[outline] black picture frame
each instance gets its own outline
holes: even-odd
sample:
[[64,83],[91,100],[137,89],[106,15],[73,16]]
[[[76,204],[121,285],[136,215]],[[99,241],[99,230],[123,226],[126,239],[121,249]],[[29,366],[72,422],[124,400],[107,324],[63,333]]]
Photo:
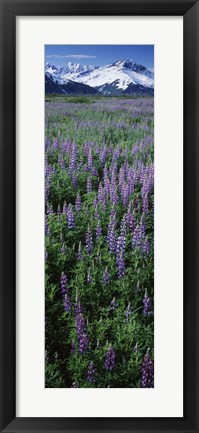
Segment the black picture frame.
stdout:
[[[79,432],[83,431],[102,432],[122,432],[126,431],[137,432],[181,432],[194,433],[199,432],[199,375],[197,371],[199,367],[199,319],[199,292],[199,238],[198,222],[199,210],[199,81],[199,2],[190,0],[160,0],[98,1],[93,0],[89,1],[23,0],[0,0],[0,12],[1,44],[0,48],[1,82],[1,122],[0,129],[1,133],[0,200],[0,284],[0,318],[1,322],[0,335],[0,432]],[[16,324],[16,294],[15,290],[16,282],[16,159],[15,128],[16,103],[15,99],[16,21],[16,16],[46,16],[94,15],[175,16],[183,16],[184,28],[184,172],[184,279],[184,418],[178,418],[16,418],[15,412],[16,404],[16,375],[15,366],[16,338],[15,334]]]

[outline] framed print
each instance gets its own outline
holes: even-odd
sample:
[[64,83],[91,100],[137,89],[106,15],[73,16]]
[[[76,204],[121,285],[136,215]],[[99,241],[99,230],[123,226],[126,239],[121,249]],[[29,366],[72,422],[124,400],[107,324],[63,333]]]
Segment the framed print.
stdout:
[[198,229],[198,1],[142,2],[103,2],[7,1],[1,0],[2,43],[1,48],[1,87],[2,101],[1,124],[1,307],[1,432],[83,431],[198,432],[198,424]]
[[[46,141],[46,177],[45,181],[46,223],[45,245],[46,271],[45,313],[46,327],[45,331],[46,339],[45,353],[46,359],[45,388],[154,388],[153,299],[153,218],[154,171],[153,158],[153,117],[154,47],[150,45],[45,45]],[[54,129],[52,104],[61,100],[61,106],[56,105],[56,116],[62,116],[63,103],[63,92],[66,96],[64,110],[68,107],[69,113],[65,112],[58,129],[64,124],[64,135],[60,149],[60,141],[54,141],[52,134],[60,135]],[[137,52],[139,56],[146,55],[152,63],[151,70],[136,64],[127,55]],[[64,57],[71,59],[78,58],[82,63],[67,62],[65,66],[58,67]],[[142,212],[139,203],[139,190],[137,186],[142,181]],[[101,65],[84,65],[85,58],[92,59],[93,63],[101,61]],[[126,60],[110,61],[113,52],[113,60],[126,53]],[[61,167],[57,170],[53,160],[56,154]],[[143,347],[142,357],[139,361],[139,345]],[[132,140],[137,144],[140,139],[140,148],[131,145]],[[50,64],[48,59],[54,59],[58,66]],[[60,318],[58,337],[57,321],[53,317]],[[130,108],[129,117],[123,118],[124,114]],[[63,313],[60,311],[60,289]],[[70,85],[73,96],[68,99]],[[68,341],[61,338],[68,333]],[[108,64],[104,64],[105,57],[110,60]],[[140,215],[138,223],[135,208]],[[145,99],[135,98],[143,94]],[[54,101],[54,91],[58,95]],[[127,97],[120,100],[119,95]],[[132,125],[132,115],[135,119]],[[52,378],[59,377],[58,381]]]

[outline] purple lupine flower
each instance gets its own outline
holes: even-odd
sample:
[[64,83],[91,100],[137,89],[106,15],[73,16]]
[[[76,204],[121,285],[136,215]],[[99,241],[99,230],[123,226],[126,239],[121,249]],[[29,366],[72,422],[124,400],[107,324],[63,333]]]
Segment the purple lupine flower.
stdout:
[[107,351],[105,361],[105,369],[109,371],[112,371],[114,369],[115,365],[116,355],[115,350],[111,347],[113,346],[110,346]]
[[129,194],[129,190],[128,185],[129,184],[125,183],[122,185],[121,192],[121,196],[123,205],[126,206],[128,204]]
[[87,335],[87,331],[86,322],[84,318],[82,313],[81,313],[77,315],[76,316],[76,327],[78,339],[79,347],[79,352],[82,353],[87,352],[89,348],[89,340]]
[[147,292],[146,290],[143,300],[143,314],[145,317],[148,316],[152,315],[152,302],[150,297],[148,297]]
[[113,204],[110,214],[110,222],[113,222],[111,223],[116,224],[116,210]]
[[65,294],[64,301],[64,308],[65,312],[67,312],[71,310],[71,305],[70,298],[68,294]]
[[108,169],[106,164],[103,170],[104,180],[107,178],[108,178],[108,172],[109,174]]
[[124,276],[125,270],[125,264],[124,257],[126,240],[125,236],[118,236],[117,240],[116,249],[116,261],[118,269],[118,278],[120,278]]
[[63,272],[62,272],[60,280],[61,292],[62,295],[64,299],[65,295],[66,294],[68,293],[68,289],[67,285],[68,283],[68,279],[67,275]]
[[91,361],[88,366],[87,375],[87,381],[91,383],[95,382],[96,370],[94,366],[94,363]]
[[146,195],[143,195],[142,200],[142,206],[143,214],[147,214],[149,209],[149,207],[148,194],[144,194]]
[[75,208],[78,213],[79,212],[81,208],[81,198],[79,194],[79,192],[76,198],[75,204]]
[[118,271],[118,278],[122,278],[124,276],[125,272],[125,265],[124,256],[122,252],[122,250],[116,258],[117,265]]
[[128,210],[126,214],[126,223],[129,228],[133,231],[134,231],[136,225],[136,221],[135,217],[131,212],[128,208]]
[[152,165],[150,165],[145,167],[142,180],[142,191],[141,189],[142,195],[142,199],[144,199],[144,196],[151,194],[153,192],[154,182],[154,166]]
[[124,237],[126,236],[126,214],[125,214],[122,219],[120,225],[120,235]]
[[147,350],[147,352],[144,357],[143,364],[142,362],[141,379],[141,388],[154,388],[154,364],[152,359]]
[[111,200],[112,205],[117,205],[119,201],[119,198],[118,197],[116,183],[115,185],[113,181],[113,183],[111,182],[109,190],[110,198],[110,202]]
[[54,214],[53,207],[54,206],[50,205],[47,201],[47,215],[53,215]]
[[99,238],[100,238],[102,234],[102,230],[99,218],[98,221],[96,229],[96,239],[99,240]]
[[92,181],[90,176],[88,176],[87,179],[87,193],[93,192],[92,191]]
[[69,174],[74,172],[76,168],[77,160],[77,153],[78,151],[77,146],[74,142],[70,150],[69,167]]
[[145,223],[144,214],[142,214],[142,216],[140,220],[140,230],[141,238],[144,239],[146,234],[146,230]]
[[78,184],[78,180],[77,175],[73,173],[72,176],[72,184],[75,190],[77,188]]
[[114,152],[114,157],[118,159],[120,155],[120,145],[118,145]]
[[146,255],[150,253],[150,244],[148,240],[149,239],[145,239],[142,243],[142,251],[144,255]]
[[117,193],[117,189],[113,187],[111,187],[110,190],[110,200],[113,206],[117,205],[119,202],[119,198]]
[[58,149],[59,147],[59,143],[58,139],[56,140],[55,141],[53,144],[54,149]]
[[86,142],[84,146],[84,154],[87,155],[88,155],[90,147],[90,143],[88,142]]
[[67,217],[68,227],[69,229],[73,229],[75,226],[74,214],[73,213],[72,206],[71,206],[69,207],[68,208],[67,213]]
[[74,305],[75,315],[77,316],[82,313],[83,313],[83,308],[79,300],[77,298],[76,301]]
[[50,232],[48,223],[48,219],[46,217],[45,219],[45,234],[46,236],[49,235]]
[[92,233],[90,228],[88,225],[88,229],[86,235],[86,250],[88,254],[91,254],[93,250],[93,246]]
[[132,309],[131,311],[130,303],[129,303],[124,313],[127,324],[129,321],[130,316],[132,313]]
[[119,189],[121,192],[122,186],[124,184],[125,174],[124,167],[123,165],[120,169],[119,174]]
[[105,164],[106,159],[107,155],[107,150],[104,146],[104,148],[101,148],[99,156],[100,162],[103,164]]
[[109,194],[109,189],[110,183],[109,179],[107,175],[105,175],[104,178],[104,191],[107,198],[108,198]]
[[136,143],[134,146],[133,144],[132,151],[132,156],[135,156],[136,154],[139,150],[138,146]]
[[90,172],[92,169],[93,162],[92,155],[92,150],[90,147],[88,155],[88,168]]
[[107,239],[107,243],[108,241],[110,251],[114,253],[116,249],[116,237],[115,228],[115,224],[111,219],[108,225]]
[[98,172],[96,168],[97,167],[93,167],[91,172],[92,176],[98,177]]
[[129,195],[133,194],[135,185],[134,173],[134,169],[131,167],[129,167],[127,175],[127,182],[129,189]]
[[142,233],[140,227],[140,225],[137,225],[135,228],[133,235],[132,242],[132,249],[133,249],[137,247],[141,247],[142,246],[143,238]]
[[126,240],[125,236],[118,236],[117,240],[116,249],[116,253],[118,257],[120,254],[121,251],[123,255],[125,251],[125,248]]
[[50,186],[51,179],[50,178],[46,178],[45,181],[45,200],[46,204],[49,198]]
[[106,205],[106,201],[103,187],[102,186],[100,182],[98,189],[98,201],[102,206],[104,209]]
[[108,269],[106,266],[104,273],[103,272],[103,277],[102,277],[104,285],[109,284],[110,280],[110,276],[108,270]]
[[110,171],[115,177],[117,173],[117,161],[112,159],[112,164],[110,168]]

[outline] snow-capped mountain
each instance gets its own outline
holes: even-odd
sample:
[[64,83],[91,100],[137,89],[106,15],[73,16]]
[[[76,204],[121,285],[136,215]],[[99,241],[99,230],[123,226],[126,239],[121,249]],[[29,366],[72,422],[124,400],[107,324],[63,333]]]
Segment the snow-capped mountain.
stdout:
[[104,94],[143,93],[153,94],[154,82],[154,73],[142,65],[136,63],[130,59],[119,60],[111,64],[99,67],[91,65],[81,65],[77,63],[67,63],[65,66],[58,68],[48,63],[45,69],[48,74],[50,74],[53,80],[60,84],[65,84],[69,80],[87,85],[95,89]]
[[98,68],[97,66],[89,65],[82,65],[78,63],[68,62],[67,64],[59,68],[59,69],[53,65],[49,63],[46,64],[45,68],[45,72],[51,74],[55,80],[56,79],[60,84],[64,84],[68,79],[75,81],[77,80],[75,78],[89,74],[92,71]]
[[76,95],[96,95],[100,93],[94,88],[82,83],[78,83],[70,80],[66,80],[64,84],[60,84],[57,80],[53,78],[51,74],[47,72],[46,74],[45,72],[45,93],[48,94],[55,94]]
[[45,72],[48,72],[50,74],[57,74],[58,70],[59,69],[55,66],[49,63],[48,62],[45,66]]

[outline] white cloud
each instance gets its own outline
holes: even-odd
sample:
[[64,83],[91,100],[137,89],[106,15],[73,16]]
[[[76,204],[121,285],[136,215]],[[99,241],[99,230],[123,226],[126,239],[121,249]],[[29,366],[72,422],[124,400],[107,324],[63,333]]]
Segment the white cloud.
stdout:
[[73,54],[63,55],[51,54],[53,55],[48,55],[45,57],[50,58],[58,58],[56,59],[72,58],[82,59],[87,58],[97,58],[97,56],[88,55],[84,54]]

